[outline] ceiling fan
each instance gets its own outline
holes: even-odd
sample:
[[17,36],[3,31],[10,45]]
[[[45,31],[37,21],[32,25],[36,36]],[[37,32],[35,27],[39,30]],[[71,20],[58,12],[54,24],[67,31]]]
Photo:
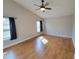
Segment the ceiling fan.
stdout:
[[44,12],[46,11],[44,10],[52,10],[52,8],[46,7],[50,4],[46,2],[47,3],[43,3],[46,1],[42,0],[41,0],[42,4],[40,6],[35,4],[34,5],[39,7],[39,8],[35,10],[40,10]]

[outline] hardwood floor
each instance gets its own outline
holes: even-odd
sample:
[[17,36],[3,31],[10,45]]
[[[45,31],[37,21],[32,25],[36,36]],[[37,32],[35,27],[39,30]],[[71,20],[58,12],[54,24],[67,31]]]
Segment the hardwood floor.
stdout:
[[36,38],[30,39],[30,40],[16,45],[11,47],[4,50],[4,59],[74,59],[74,48],[72,42],[72,40],[68,38],[66,39],[65,37],[65,39],[60,37],[56,37],[52,36],[51,36],[44,35],[40,36]]

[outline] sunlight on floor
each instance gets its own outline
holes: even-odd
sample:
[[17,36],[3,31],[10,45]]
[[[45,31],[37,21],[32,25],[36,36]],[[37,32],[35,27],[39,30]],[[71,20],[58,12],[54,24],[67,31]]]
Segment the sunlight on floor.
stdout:
[[43,44],[47,44],[48,42],[48,40],[42,36],[38,37],[41,39]]
[[12,51],[8,52],[4,52],[3,59],[16,59],[16,56],[14,52]]

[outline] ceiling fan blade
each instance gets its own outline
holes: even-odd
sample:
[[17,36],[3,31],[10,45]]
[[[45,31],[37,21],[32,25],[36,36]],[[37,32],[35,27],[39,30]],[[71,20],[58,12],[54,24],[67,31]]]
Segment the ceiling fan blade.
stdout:
[[50,4],[46,2],[45,5],[46,6]]
[[39,5],[33,4],[36,6],[41,7]]
[[40,10],[40,8],[39,8],[35,10]]
[[52,8],[46,8],[44,9],[52,10]]

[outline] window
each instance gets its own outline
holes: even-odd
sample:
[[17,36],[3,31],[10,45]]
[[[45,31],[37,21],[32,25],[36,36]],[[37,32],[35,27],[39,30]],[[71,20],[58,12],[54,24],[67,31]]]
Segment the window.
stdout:
[[10,27],[9,24],[10,26],[9,19],[10,18],[5,17],[3,19],[3,39],[6,40],[11,38],[10,33]]
[[40,21],[38,21],[36,22],[37,26],[37,32],[40,32]]
[[38,21],[36,22],[37,28],[37,32],[42,32],[42,21]]
[[17,38],[16,32],[15,21],[13,17],[3,17],[3,38],[4,40],[11,39],[12,40]]

